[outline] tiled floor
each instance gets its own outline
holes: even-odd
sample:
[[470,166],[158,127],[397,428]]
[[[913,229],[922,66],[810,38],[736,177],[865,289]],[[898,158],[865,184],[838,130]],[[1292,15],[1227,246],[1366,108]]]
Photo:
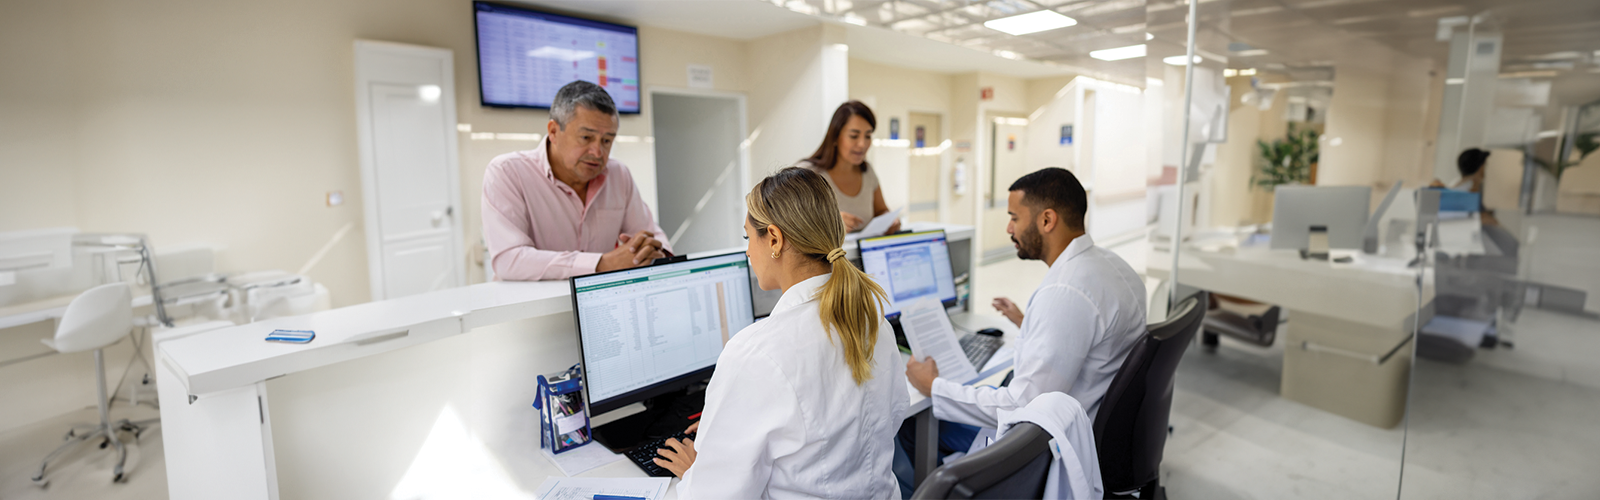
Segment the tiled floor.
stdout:
[[[162,499],[168,496],[165,464],[163,459],[161,426],[157,425],[148,428],[135,443],[129,434],[122,434],[128,452],[123,483],[112,483],[116,454],[111,448],[100,450],[95,443],[84,443],[62,457],[47,470],[48,486],[41,489],[30,480],[42,459],[62,443],[61,438],[71,426],[98,423],[98,410],[91,407],[0,434],[0,491],[0,498],[8,500],[48,499]],[[111,417],[113,421],[125,418],[132,420],[156,418],[158,411],[145,406],[131,407],[119,405],[112,408]]]

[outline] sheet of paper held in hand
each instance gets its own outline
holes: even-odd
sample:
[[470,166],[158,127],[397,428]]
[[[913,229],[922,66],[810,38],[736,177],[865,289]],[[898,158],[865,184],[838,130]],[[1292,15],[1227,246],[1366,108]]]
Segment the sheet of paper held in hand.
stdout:
[[925,298],[902,312],[901,321],[902,326],[913,353],[920,362],[931,356],[935,361],[941,378],[958,382],[964,385],[973,381],[978,377],[978,373],[960,346],[946,312],[940,301],[930,298]]
[[882,215],[875,217],[859,232],[850,234],[854,239],[883,236],[899,217],[903,207],[889,211]]
[[660,500],[666,493],[670,485],[671,478],[567,478],[549,477],[539,487],[537,495],[540,500],[590,500],[596,495],[639,497],[649,500]]

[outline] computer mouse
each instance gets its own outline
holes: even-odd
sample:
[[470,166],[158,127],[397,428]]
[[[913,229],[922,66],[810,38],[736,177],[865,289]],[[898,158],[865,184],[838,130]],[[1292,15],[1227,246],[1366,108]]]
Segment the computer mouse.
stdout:
[[999,337],[1003,336],[1003,332],[996,328],[986,328],[976,332],[977,334],[990,336]]

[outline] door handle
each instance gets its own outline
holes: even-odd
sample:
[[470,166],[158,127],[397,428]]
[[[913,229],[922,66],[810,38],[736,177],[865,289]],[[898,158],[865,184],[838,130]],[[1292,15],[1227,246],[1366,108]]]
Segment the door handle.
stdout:
[[432,223],[436,226],[442,222],[445,217],[453,216],[453,206],[450,206],[441,211],[436,211],[432,212]]

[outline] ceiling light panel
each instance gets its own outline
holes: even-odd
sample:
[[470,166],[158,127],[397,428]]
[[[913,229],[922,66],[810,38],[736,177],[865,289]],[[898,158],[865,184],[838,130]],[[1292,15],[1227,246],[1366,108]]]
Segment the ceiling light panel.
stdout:
[[1140,57],[1145,57],[1147,48],[1144,44],[1135,45],[1101,50],[1091,51],[1089,56],[1095,59],[1106,61],[1115,61]]
[[[1185,66],[1185,55],[1177,55],[1163,58],[1163,62],[1169,65],[1180,66]],[[1200,56],[1196,55],[1194,58],[1194,64],[1200,64],[1203,60]]]
[[1072,26],[1077,24],[1076,19],[1048,10],[1043,10],[1035,12],[987,21],[982,24],[988,28],[1015,36],[1019,36]]

